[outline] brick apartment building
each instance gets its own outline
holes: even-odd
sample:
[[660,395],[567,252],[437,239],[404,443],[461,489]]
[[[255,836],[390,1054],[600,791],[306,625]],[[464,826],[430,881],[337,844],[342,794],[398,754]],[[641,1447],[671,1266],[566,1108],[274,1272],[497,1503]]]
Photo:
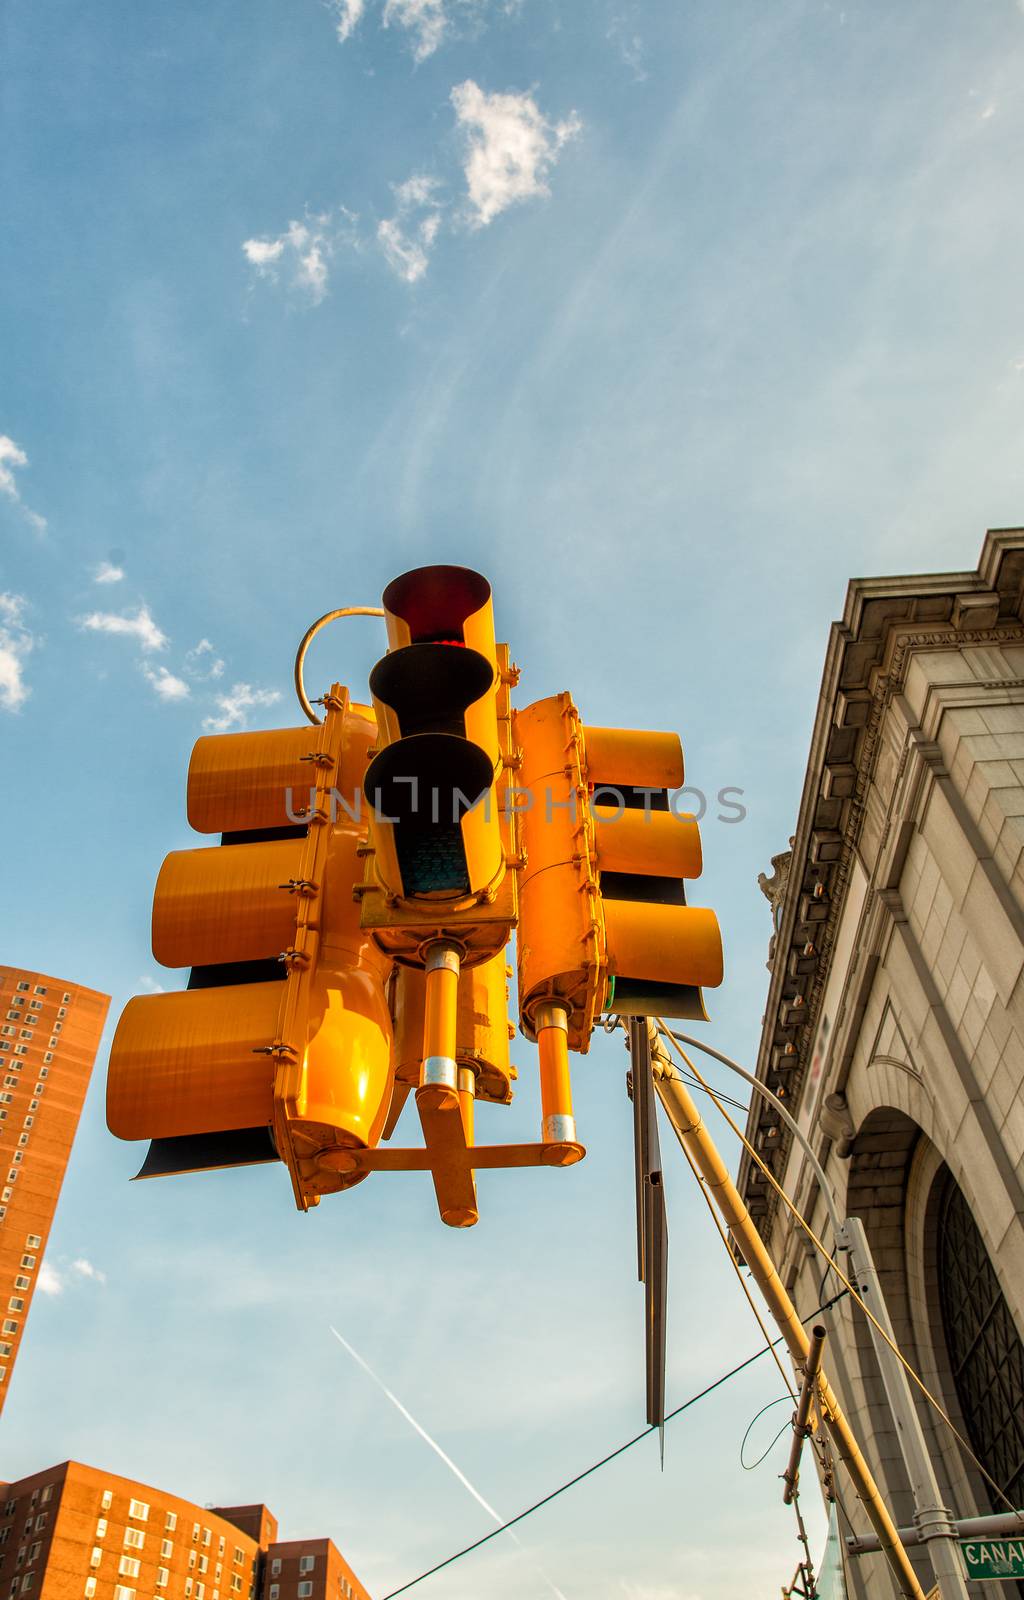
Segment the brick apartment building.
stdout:
[[110,997],[58,978],[0,964],[0,1296],[0,1407],[2,1411],[27,1317],[106,1016]]
[[75,1462],[65,1462],[0,1488],[0,1600],[185,1600],[370,1600],[370,1596],[329,1538],[277,1543],[278,1521],[264,1505],[204,1508],[163,1491]]

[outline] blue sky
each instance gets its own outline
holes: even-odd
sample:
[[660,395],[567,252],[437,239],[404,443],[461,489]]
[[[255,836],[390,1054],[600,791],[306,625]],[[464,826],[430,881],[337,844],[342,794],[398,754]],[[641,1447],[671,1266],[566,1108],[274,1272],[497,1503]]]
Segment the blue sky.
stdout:
[[[742,788],[749,813],[740,825],[704,820],[704,898],[720,912],[728,967],[707,1037],[749,1061],[759,1036],[769,919],[755,879],[792,830],[829,623],[853,574],[973,567],[985,528],[1024,521],[1024,315],[1021,308],[1024,9],[1014,0],[565,4],[555,0],[139,1],[128,8],[9,0],[0,27],[5,252],[0,260],[0,688],[8,894],[3,958],[110,991],[114,1017],[132,992],[182,982],[148,956],[149,899],[163,853],[188,845],[183,778],[199,732],[298,721],[289,675],[298,637],[329,606],[376,602],[390,577],[424,561],[460,561],[486,572],[523,677],[519,703],[570,687],[589,722],[680,729],[694,785]],[[570,1172],[486,1176],[481,1225],[464,1236],[441,1228],[422,1179],[380,1177],[300,1218],[279,1168],[128,1187],[140,1154],[105,1134],[100,1059],[50,1245],[57,1293],[38,1295],[5,1418],[2,1471],[11,1478],[71,1454],[204,1501],[268,1500],[289,1535],[330,1533],[374,1592],[382,1594],[490,1526],[478,1507],[329,1334],[332,1323],[364,1355],[499,1511],[513,1512],[637,1430],[643,1420],[640,1293],[633,1279],[630,1126],[620,1041],[600,1039],[574,1075],[587,1161]],[[737,1463],[746,1422],[778,1389],[766,1362],[671,1426],[664,1477],[649,1441],[524,1525],[525,1555],[503,1538],[413,1593],[459,1600],[553,1592],[596,1600],[715,1600],[777,1591],[798,1557],[778,1483],[786,1442],[754,1474]],[[757,1348],[758,1336],[682,1162],[670,1164],[672,1405]],[[360,685],[383,647],[376,623],[361,621],[316,642],[309,680]],[[482,1137],[531,1137],[537,1116],[532,1047],[518,1041],[521,1091],[511,1111],[480,1114]]]

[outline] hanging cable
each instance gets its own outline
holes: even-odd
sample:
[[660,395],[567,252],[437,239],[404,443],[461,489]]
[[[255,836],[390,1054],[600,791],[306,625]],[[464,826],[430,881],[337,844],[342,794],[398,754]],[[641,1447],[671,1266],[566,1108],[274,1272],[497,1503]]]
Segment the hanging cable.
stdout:
[[[384,1596],[382,1600],[393,1600],[491,1541],[544,1507],[652,1434],[659,1432],[657,1427],[648,1427],[504,1523]],[[764,1346],[666,1415],[666,1423],[675,1419],[758,1361],[766,1352]],[[804,1322],[811,1322],[844,1297],[848,1291],[844,1291],[815,1309]],[[772,1344],[779,1345],[784,1341],[780,1335]]]
[[784,1423],[762,1454],[755,1462],[748,1464],[744,1459],[744,1447],[755,1424],[768,1410],[779,1404],[792,1402],[793,1395],[782,1395],[769,1402],[757,1412],[748,1425],[741,1442],[739,1455],[741,1467],[746,1471],[752,1471],[759,1467],[771,1452],[777,1442],[792,1425],[789,1419]]
[[1009,1510],[1016,1512],[1016,1508],[1005,1492],[987,1470],[940,1403],[878,1321],[857,1290],[829,1254],[824,1244],[777,1180],[773,1172],[734,1121],[711,1086],[707,1084],[691,1059],[682,1048],[672,1033],[659,1018],[657,1022],[659,1030],[669,1041],[671,1046],[706,1088],[708,1093],[735,1135],[824,1259],[831,1263],[832,1270],[896,1357],[919,1390],[945,1424],[987,1483]]

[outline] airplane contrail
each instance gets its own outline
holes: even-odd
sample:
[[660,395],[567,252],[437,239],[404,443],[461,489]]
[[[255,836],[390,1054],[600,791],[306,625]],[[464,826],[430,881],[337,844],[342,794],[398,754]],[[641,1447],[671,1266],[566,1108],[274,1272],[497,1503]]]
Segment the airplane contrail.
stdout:
[[[414,1430],[436,1454],[480,1506],[499,1526],[506,1521],[497,1510],[487,1502],[443,1449],[427,1432],[364,1359],[333,1325],[329,1325],[330,1331],[360,1367],[380,1389]],[[537,1570],[558,1600],[566,1600],[565,1596],[538,1564]],[[514,1531],[509,1529],[509,1538],[536,1564],[535,1558],[528,1553]]]

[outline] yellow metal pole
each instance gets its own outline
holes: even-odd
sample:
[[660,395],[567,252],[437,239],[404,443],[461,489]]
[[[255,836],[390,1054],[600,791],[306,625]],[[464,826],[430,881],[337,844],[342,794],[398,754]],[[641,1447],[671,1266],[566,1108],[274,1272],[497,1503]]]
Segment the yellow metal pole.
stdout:
[[459,974],[461,965],[459,951],[452,945],[439,940],[428,949],[425,966],[424,1045],[418,1099],[419,1104],[438,1107],[458,1102],[458,1076],[456,1060]]
[[542,1112],[542,1138],[545,1143],[575,1142],[576,1126],[573,1112],[568,1054],[568,1017],[565,1007],[545,1002],[536,1008],[534,1023],[538,1045]]
[[[655,1062],[655,1082],[661,1101],[678,1138],[694,1159],[774,1317],[795,1363],[805,1369],[809,1357],[810,1342],[790,1297],[683,1080],[660,1054]],[[872,1525],[902,1595],[911,1600],[927,1600],[873,1476],[825,1374],[820,1375],[819,1398],[823,1419]]]

